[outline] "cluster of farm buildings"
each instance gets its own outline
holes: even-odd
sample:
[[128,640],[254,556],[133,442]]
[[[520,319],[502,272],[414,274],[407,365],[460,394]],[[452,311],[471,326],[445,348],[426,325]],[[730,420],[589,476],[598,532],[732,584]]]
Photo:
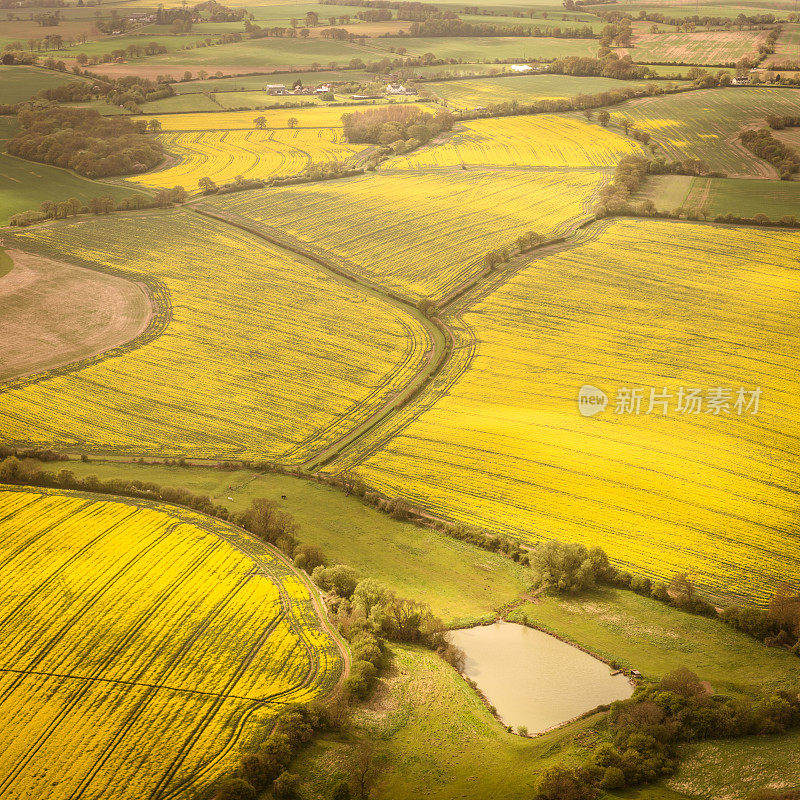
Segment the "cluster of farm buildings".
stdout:
[[[283,84],[267,84],[264,88],[267,94],[275,96],[296,95],[321,95],[334,92],[333,87],[329,84],[322,84],[316,87],[303,86],[298,82],[290,89]],[[385,88],[382,94],[353,94],[352,99],[373,99],[385,96],[417,95],[417,90],[413,88],[408,88],[399,83],[390,83]]]

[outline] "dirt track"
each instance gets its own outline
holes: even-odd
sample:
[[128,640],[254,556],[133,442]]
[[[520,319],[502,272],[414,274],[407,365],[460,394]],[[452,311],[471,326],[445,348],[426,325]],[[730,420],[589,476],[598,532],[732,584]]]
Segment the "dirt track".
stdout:
[[11,271],[0,279],[0,316],[3,320],[3,335],[0,339],[0,382],[33,374],[66,364],[87,356],[95,355],[132,340],[146,329],[152,314],[152,305],[147,290],[139,284],[114,276],[15,250],[6,250],[15,264]]

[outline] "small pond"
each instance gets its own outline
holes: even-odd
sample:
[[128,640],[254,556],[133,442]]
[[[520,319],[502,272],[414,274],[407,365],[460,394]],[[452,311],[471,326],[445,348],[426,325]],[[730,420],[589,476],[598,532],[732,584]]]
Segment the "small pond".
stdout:
[[538,733],[568,721],[602,704],[630,697],[634,688],[623,674],[613,675],[609,666],[594,657],[543,632],[520,625],[500,621],[491,625],[452,631],[449,639],[466,654],[464,674],[473,680],[496,710],[504,723],[513,727],[526,726],[530,734]]

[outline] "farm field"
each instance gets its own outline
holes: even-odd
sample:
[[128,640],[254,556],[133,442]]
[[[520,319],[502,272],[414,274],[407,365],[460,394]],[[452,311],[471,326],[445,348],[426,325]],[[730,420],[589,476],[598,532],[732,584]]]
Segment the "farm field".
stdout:
[[[546,99],[561,99],[576,96],[580,94],[595,94],[600,92],[629,88],[632,83],[608,78],[578,77],[542,74],[536,75],[503,76],[499,78],[434,82],[424,84],[424,89],[447,101],[449,107],[456,109],[473,109],[499,103],[516,101],[520,103],[528,103]],[[646,83],[637,84],[644,88]]]
[[444,144],[419,150],[405,156],[399,156],[388,161],[384,168],[399,170],[414,170],[423,168],[471,166],[572,168],[605,167],[615,166],[624,155],[644,152],[637,143],[606,128],[572,117],[552,115],[533,115],[475,120],[464,122]]
[[2,103],[14,104],[25,100],[42,90],[52,88],[77,80],[75,76],[57,73],[34,66],[23,66],[3,65],[0,69],[0,91],[2,95]]
[[353,58],[365,58],[371,52],[360,47],[343,42],[315,38],[303,39],[288,39],[267,38],[174,52],[148,58],[146,64],[161,67],[175,67],[180,69],[196,67],[206,67],[227,72],[228,67],[248,67],[254,70],[280,66],[289,67],[310,66],[317,63],[328,68],[331,62],[345,67]]
[[793,789],[800,785],[800,767],[796,756],[800,746],[800,734],[792,732],[782,736],[750,737],[743,740],[704,742],[692,748],[674,776],[667,780],[667,786],[677,791],[694,796],[706,797],[722,791],[730,792],[730,796],[742,797],[765,786],[779,791]]
[[776,89],[737,87],[723,90],[702,90],[681,94],[636,100],[619,106],[612,113],[612,122],[618,122],[624,116],[631,120],[636,127],[651,134],[653,143],[658,145],[656,155],[669,160],[701,159],[713,170],[739,177],[777,177],[771,166],[743,148],[737,141],[738,132],[748,126],[763,126],[768,114],[800,115],[800,91],[789,89]]
[[[242,90],[263,93],[264,86],[269,83],[283,83],[289,86],[293,85],[294,81],[300,79],[304,84],[313,85],[335,81],[365,81],[371,78],[368,74],[357,70],[329,70],[313,71],[308,70],[271,76],[267,74],[245,75],[224,78],[220,77],[210,77],[204,80],[196,80],[178,83],[173,86],[174,91],[179,95],[206,92],[217,92],[226,94]],[[280,101],[282,97],[275,97],[270,96],[269,101]]]
[[800,662],[789,652],[765,648],[762,644],[718,621],[678,612],[668,606],[630,591],[605,588],[574,598],[545,597],[538,603],[527,602],[510,612],[509,620],[536,625],[589,648],[598,655],[640,670],[648,679],[659,679],[671,671],[687,666],[711,682],[719,694],[754,695],[761,691],[791,688],[800,680]]
[[211,96],[201,93],[179,94],[169,97],[140,104],[143,113],[149,114],[198,112],[219,112],[224,107]]
[[414,597],[430,605],[433,611],[448,624],[469,624],[492,615],[494,611],[528,589],[531,576],[527,569],[500,555],[473,547],[429,529],[398,521],[331,487],[315,482],[272,473],[256,473],[245,469],[231,471],[199,466],[188,468],[166,465],[93,460],[90,464],[77,461],[41,466],[55,472],[65,467],[79,477],[95,475],[102,479],[141,480],[209,495],[214,502],[236,512],[244,512],[255,498],[266,498],[276,502],[293,517],[300,527],[302,541],[321,547],[331,563],[345,563],[353,566],[365,576],[371,576],[404,596]]
[[757,58],[759,45],[766,43],[766,31],[715,31],[713,32],[640,34],[634,37],[632,47],[626,50],[635,63],[643,64],[654,63],[664,63],[710,65],[732,65],[743,57]]
[[783,26],[781,34],[777,41],[774,54],[767,57],[765,65],[771,67],[779,67],[784,64],[795,64],[800,63],[800,24],[794,24],[788,23]]
[[[470,170],[445,173],[404,172],[364,176],[342,182],[320,182],[222,196],[205,201],[211,207],[235,216],[236,220],[260,226],[303,243],[318,254],[416,301],[424,296],[436,300],[481,270],[486,251],[512,245],[516,237],[533,229],[549,238],[587,218],[586,202],[607,179],[598,171],[488,171]],[[387,214],[386,197],[404,198]]]
[[342,128],[341,115],[360,109],[385,106],[387,103],[364,103],[360,104],[283,109],[275,109],[260,111],[222,111],[216,112],[154,115],[161,123],[163,131],[238,130],[256,130],[256,117],[264,117],[266,128],[289,128],[289,118],[296,118],[298,128]]
[[[383,445],[362,453],[361,472],[368,482],[390,495],[399,493],[447,517],[511,533],[527,541],[558,537],[600,545],[618,563],[662,580],[688,569],[693,579],[716,595],[740,594],[763,602],[800,558],[791,532],[794,502],[788,489],[796,480],[791,438],[800,410],[786,379],[797,367],[793,343],[794,311],[798,298],[793,255],[800,241],[800,233],[625,219],[604,225],[582,243],[539,259],[463,314],[465,326],[480,346],[463,376],[432,408],[411,421],[401,433]],[[674,410],[680,387],[761,389],[764,399],[757,415],[736,413],[731,399],[728,412],[689,414]],[[578,414],[575,397],[584,383],[607,391],[611,409],[588,420]],[[644,386],[641,414],[613,413],[615,392]],[[646,414],[648,387],[673,396],[671,414]],[[538,298],[535,315],[527,312],[531,297]],[[491,388],[502,386],[502,399]]]
[[[331,279],[319,269],[247,233],[218,224],[187,211],[162,211],[123,215],[55,225],[15,234],[12,241],[57,258],[66,253],[85,264],[151,283],[163,307],[150,339],[72,371],[8,390],[1,396],[0,415],[6,440],[34,441],[95,452],[155,453],[204,457],[270,457],[299,462],[372,413],[417,371],[430,345],[427,331],[413,314]],[[343,325],[348,313],[359,325]],[[223,342],[214,332],[226,330]]]
[[87,202],[93,197],[110,196],[117,200],[142,193],[128,187],[86,179],[68,170],[11,156],[6,151],[6,143],[15,133],[15,123],[11,117],[0,117],[0,224],[6,224],[9,218],[15,214],[31,209],[38,209],[42,201],[49,200],[61,201],[75,196],[82,202]]
[[517,59],[521,61],[536,60],[549,61],[556,58],[569,56],[594,57],[598,49],[598,41],[594,39],[564,39],[549,37],[524,37],[444,37],[390,38],[373,40],[372,44],[377,48],[386,49],[402,46],[412,55],[422,55],[429,52],[442,59],[453,59],[474,60]]
[[169,188],[179,184],[189,191],[196,191],[200,177],[208,177],[218,184],[230,182],[240,175],[248,179],[264,179],[274,176],[288,176],[300,173],[311,164],[342,162],[364,150],[364,146],[346,144],[341,131],[331,128],[303,129],[202,131],[162,134],[167,149],[179,162],[158,171],[131,176],[129,180],[150,188]]
[[748,217],[763,214],[776,221],[788,214],[800,218],[800,184],[796,182],[776,181],[767,181],[755,179],[725,179],[682,176],[652,176],[648,180],[643,191],[637,194],[637,199],[652,199],[658,209],[671,212],[679,207],[697,214],[707,213],[709,219],[730,213],[735,216]]
[[123,798],[187,796],[209,774],[236,763],[243,746],[288,702],[309,701],[331,687],[343,668],[336,644],[322,628],[307,585],[284,561],[256,540],[224,523],[177,508],[43,490],[4,490],[0,492],[2,558],[5,565],[0,714],[8,739],[0,759],[0,783],[4,798],[26,798],[46,792],[48,797]]
[[[124,344],[142,333],[149,323],[152,309],[150,299],[140,285],[113,275],[88,270],[19,251],[13,251],[13,269],[6,271],[4,262],[0,270],[0,313],[7,331],[0,341],[0,382],[59,366]],[[1,251],[4,258],[11,259],[11,254]]]

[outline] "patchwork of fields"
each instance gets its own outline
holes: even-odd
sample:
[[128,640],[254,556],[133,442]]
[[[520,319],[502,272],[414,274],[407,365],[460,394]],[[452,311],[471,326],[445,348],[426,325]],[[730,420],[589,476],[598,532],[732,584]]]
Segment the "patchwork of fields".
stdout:
[[153,188],[170,188],[179,184],[189,191],[195,190],[200,179],[207,176],[218,184],[232,182],[238,175],[248,179],[264,179],[275,176],[288,176],[300,173],[311,164],[342,162],[363,150],[364,146],[346,144],[341,131],[331,128],[303,129],[203,131],[161,134],[167,149],[180,162],[157,171],[133,176],[129,180]]
[[[450,517],[516,535],[528,542],[553,537],[601,545],[616,561],[663,580],[682,570],[717,593],[736,592],[761,600],[800,564],[800,556],[793,533],[796,504],[790,488],[798,481],[792,436],[800,421],[800,408],[789,378],[798,369],[794,311],[800,298],[794,270],[800,233],[735,229],[711,229],[698,225],[631,220],[612,223],[584,244],[540,259],[463,315],[478,342],[476,354],[458,382],[426,412],[365,459],[360,471],[386,494],[402,494]],[[758,415],[728,413],[682,414],[673,410],[680,387],[761,387],[764,402]],[[581,384],[597,385],[612,397],[608,412],[588,420],[579,415],[575,399]],[[642,414],[614,414],[612,395],[622,387],[644,387]],[[644,414],[649,388],[673,394],[671,414]]]
[[[492,171],[470,170],[439,174],[408,172],[363,176],[343,182],[320,182],[224,196],[207,201],[213,207],[300,243],[343,267],[415,300],[425,297],[437,300],[482,269],[487,250],[513,246],[517,236],[532,230],[550,238],[588,218],[587,204],[608,177],[597,171]],[[397,198],[397,204],[388,212],[385,198]]]
[[331,688],[342,668],[334,641],[322,629],[305,582],[268,548],[228,525],[186,510],[37,489],[0,491],[0,556],[5,574],[0,632],[4,643],[0,673],[0,719],[7,737],[0,759],[0,793],[12,800],[41,796],[53,798],[168,798],[189,796],[214,775],[236,764],[244,743],[264,729],[287,702],[306,702]]
[[390,160],[386,166],[392,169],[416,169],[426,167],[452,167],[477,165],[507,167],[615,167],[622,156],[643,151],[637,143],[603,127],[570,117],[551,115],[535,115],[483,119],[465,122],[443,145],[427,148]]
[[113,269],[138,281],[145,275],[160,282],[169,299],[165,331],[138,347],[126,348],[81,370],[53,376],[6,391],[0,395],[0,424],[7,440],[30,441],[90,450],[206,457],[274,457],[298,462],[365,418],[415,375],[430,346],[427,332],[414,315],[329,278],[316,267],[245,232],[181,211],[116,216],[56,225],[14,235],[20,246],[39,248],[56,257],[68,255],[98,269]]

